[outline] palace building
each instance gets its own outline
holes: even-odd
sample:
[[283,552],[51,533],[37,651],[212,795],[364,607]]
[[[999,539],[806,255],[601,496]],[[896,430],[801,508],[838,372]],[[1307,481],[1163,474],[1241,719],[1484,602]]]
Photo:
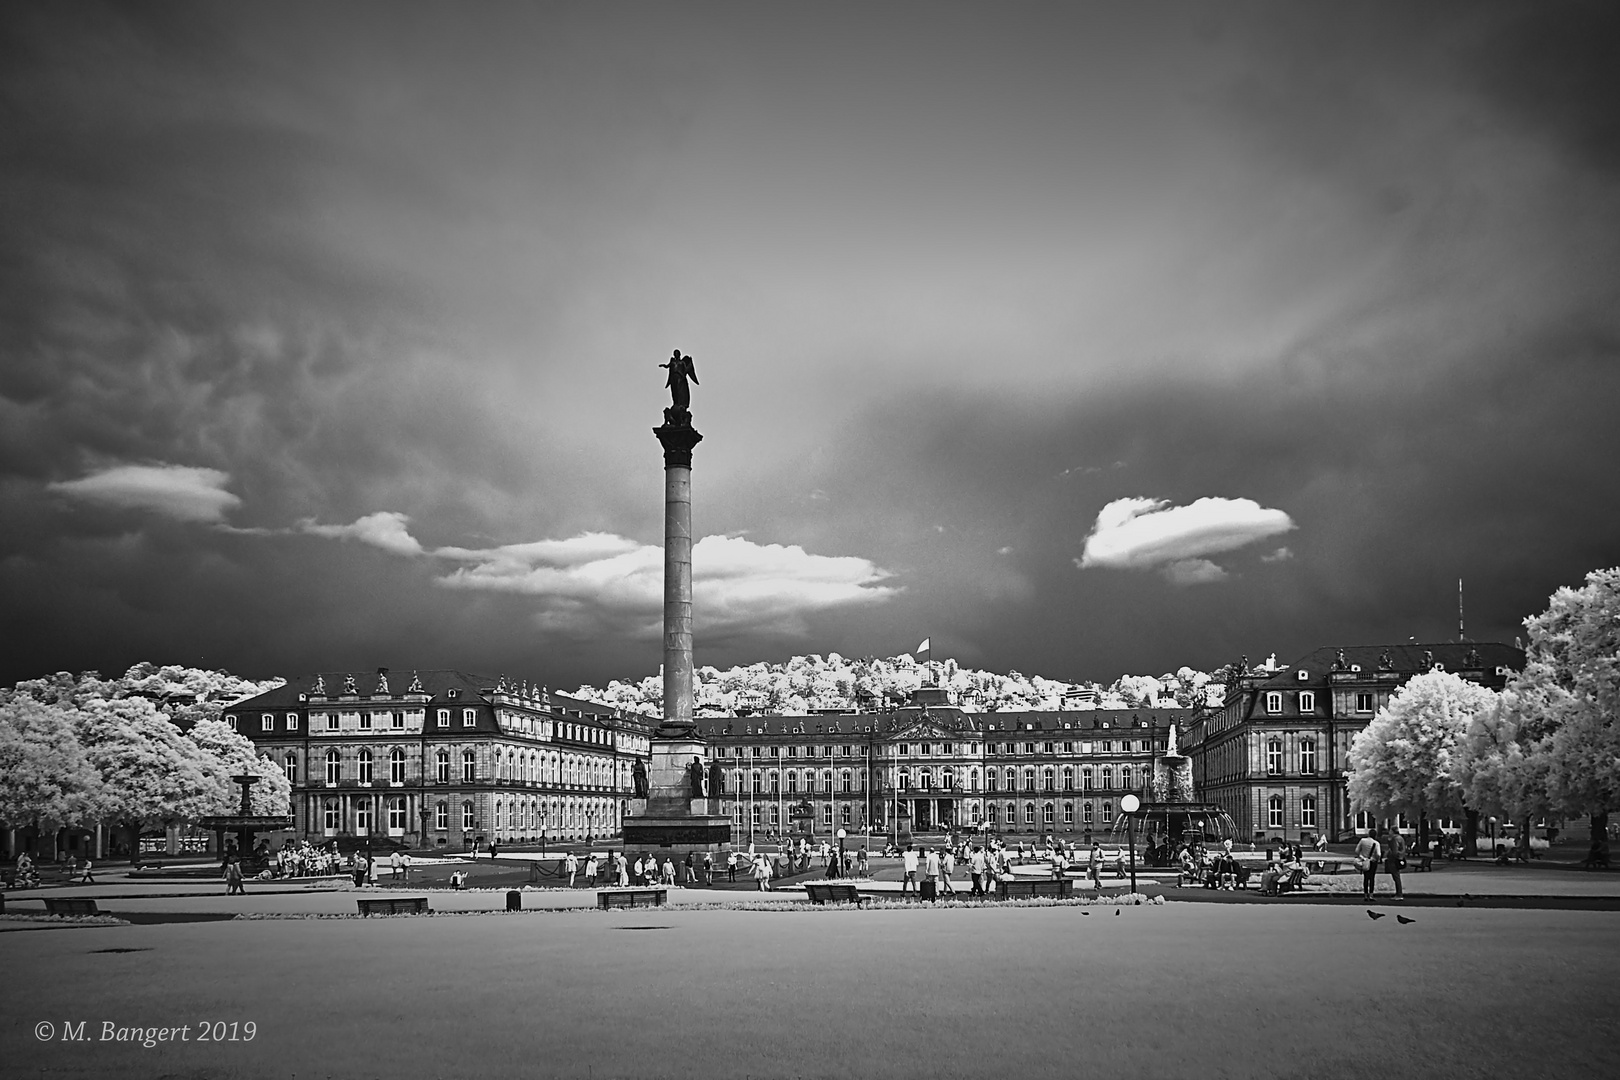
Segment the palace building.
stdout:
[[291,782],[296,835],[317,843],[341,837],[385,836],[415,848],[466,848],[479,841],[525,842],[544,838],[574,839],[618,833],[635,781],[635,762],[649,756],[649,721],[597,704],[550,693],[543,688],[451,670],[425,670],[402,676],[382,670],[375,674],[325,673],[304,677],[227,707],[224,720],[284,767]]
[[1061,834],[1108,830],[1120,797],[1130,792],[1144,797],[1151,782],[1151,755],[1163,751],[1171,724],[1186,725],[1193,710],[1176,708],[972,713],[950,703],[944,690],[924,686],[908,706],[888,712],[697,718],[698,730],[708,744],[710,777],[720,777],[720,790],[709,791],[733,821],[735,842],[795,831],[826,835],[839,830],[896,834],[986,829],[998,833]]
[[1310,843],[1322,832],[1333,842],[1368,830],[1373,823],[1369,815],[1348,804],[1346,784],[1350,745],[1399,687],[1416,674],[1444,669],[1496,691],[1524,666],[1525,654],[1516,647],[1493,643],[1446,642],[1428,645],[1323,647],[1290,664],[1250,669],[1245,661],[1229,683],[1223,705],[1200,711],[1182,741],[1182,751],[1191,757],[1197,797],[1227,809],[1242,835]]

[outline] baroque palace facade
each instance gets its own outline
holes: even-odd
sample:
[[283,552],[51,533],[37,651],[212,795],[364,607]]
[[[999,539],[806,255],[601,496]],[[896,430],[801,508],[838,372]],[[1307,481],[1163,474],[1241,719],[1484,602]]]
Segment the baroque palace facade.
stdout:
[[[317,844],[342,837],[387,837],[416,848],[465,849],[476,841],[510,843],[614,836],[640,805],[635,794],[654,719],[522,684],[450,670],[422,670],[409,675],[325,673],[306,676],[228,707],[224,719],[288,771],[296,835]],[[956,829],[1029,834],[1106,832],[1123,794],[1148,795],[1152,754],[1163,751],[1171,722],[1185,728],[1193,710],[1175,708],[971,713],[951,703],[943,689],[924,687],[908,706],[890,712],[697,718],[698,730],[706,741],[712,795],[733,820],[735,844],[796,831],[828,836],[838,831],[905,834]]]
[[[1182,751],[1191,758],[1198,799],[1220,805],[1232,816],[1240,836],[1310,842],[1323,833],[1333,842],[1365,833],[1375,824],[1368,814],[1348,802],[1347,765],[1351,744],[1400,686],[1419,673],[1442,669],[1497,691],[1524,665],[1525,654],[1517,647],[1494,643],[1445,642],[1427,645],[1323,647],[1288,665],[1249,669],[1246,659],[1228,685],[1223,706],[1199,711],[1182,741]],[[1404,829],[1416,824],[1397,819],[1393,824]]]
[[391,676],[386,669],[375,674],[325,673],[304,677],[228,707],[225,720],[286,769],[291,785],[296,834],[317,844],[341,837],[385,836],[417,848],[466,848],[476,840],[527,841],[543,838],[580,839],[617,833],[635,784],[635,763],[649,756],[649,721],[605,706],[549,693],[542,688],[445,669]]

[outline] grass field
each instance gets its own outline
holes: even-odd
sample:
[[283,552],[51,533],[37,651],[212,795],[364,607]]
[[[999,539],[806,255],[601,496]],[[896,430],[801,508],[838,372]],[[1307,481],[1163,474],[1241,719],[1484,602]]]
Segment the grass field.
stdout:
[[[901,910],[560,912],[462,918],[244,922],[43,930],[0,934],[0,1075],[67,1077],[456,1077],[488,1076],[765,1077],[1141,1076],[1148,1077],[1569,1077],[1613,1075],[1613,1017],[1620,1013],[1620,918],[1606,912],[1413,909],[1414,924],[1369,919],[1364,909],[1169,904],[1159,907]],[[252,1043],[140,1045],[97,1041],[107,1020],[118,1026],[178,1026],[216,1021],[257,1024]],[[89,1042],[60,1042],[62,1022],[83,1020]],[[36,1040],[37,1022],[57,1024],[55,1041]]]

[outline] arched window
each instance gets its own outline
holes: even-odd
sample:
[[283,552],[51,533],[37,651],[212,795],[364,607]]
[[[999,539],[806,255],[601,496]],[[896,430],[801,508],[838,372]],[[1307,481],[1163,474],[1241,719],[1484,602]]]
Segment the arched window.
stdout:
[[1043,769],[1042,774],[1042,780],[1043,790],[1050,792],[1055,790],[1055,770],[1049,766]]
[[476,753],[471,749],[463,750],[462,759],[462,782],[467,783],[472,783],[476,781]]
[[289,783],[297,785],[297,758],[295,754],[287,754],[284,762],[284,766]]
[[1301,799],[1301,827],[1306,828],[1315,828],[1317,824],[1317,805],[1315,797],[1307,795]]
[[373,757],[370,749],[362,749],[358,756],[358,778],[361,783],[371,783],[373,779]]
[[1048,802],[1043,805],[1042,811],[1043,817],[1043,823],[1046,828],[1051,828],[1055,823],[1055,812],[1053,803]]
[[1092,803],[1088,801],[1082,805],[1082,824],[1088,828],[1093,824],[1094,816],[1094,809]]
[[954,790],[954,771],[948,768],[942,771],[941,786],[946,790]]
[[986,790],[989,792],[997,792],[999,785],[999,771],[993,767],[986,770]]
[[1272,795],[1268,800],[1268,818],[1267,822],[1268,828],[1279,829],[1284,828],[1284,801],[1281,795]]
[[1083,789],[1089,791],[1094,789],[1093,771],[1091,767],[1082,767],[1082,779]]
[[373,826],[373,820],[370,798],[360,798],[355,801],[356,832],[361,835],[371,833]]
[[450,779],[450,759],[448,751],[441,749],[435,753],[435,782],[439,784],[447,784]]
[[434,821],[436,831],[447,831],[449,827],[449,808],[447,803],[443,801],[438,801],[435,806]]
[[1300,746],[1300,772],[1305,775],[1314,775],[1317,771],[1317,755],[1315,739],[1302,739]]
[[1064,791],[1074,791],[1074,768],[1071,766],[1064,766],[1062,772],[1062,782]]
[[1101,777],[1100,779],[1101,787],[1105,790],[1113,788],[1113,776],[1111,767],[1105,765],[1101,770]]
[[850,770],[847,769],[840,772],[840,789],[842,793],[848,794],[853,792],[853,776]]
[[907,791],[910,787],[910,774],[908,770],[901,769],[898,774],[897,787],[899,791]]
[[396,747],[389,750],[389,778],[391,783],[404,784],[406,777],[406,762],[405,753],[402,748]]
[[462,804],[462,820],[461,827],[463,831],[471,831],[475,829],[475,814],[474,805],[471,801],[467,801]]
[[[1024,789],[1027,791],[1035,791],[1035,770],[1027,767],[1024,771]],[[1025,824],[1033,824],[1033,817],[1032,813],[1025,816],[1029,819]]]
[[1283,771],[1283,745],[1281,739],[1273,738],[1267,741],[1266,758],[1266,769],[1268,775],[1280,775]]
[[997,805],[993,803],[989,803],[986,807],[986,818],[988,823],[992,826],[996,825],[998,817],[998,810]]
[[931,790],[933,786],[933,772],[929,769],[923,769],[920,774],[920,788],[924,790]]
[[823,770],[822,775],[821,790],[828,794],[833,793],[833,775],[831,770]]
[[970,787],[971,791],[976,792],[980,791],[980,775],[977,768],[972,768],[969,773]]
[[1132,788],[1132,784],[1133,774],[1130,766],[1121,766],[1120,785],[1122,789],[1128,790]]
[[797,770],[788,770],[786,774],[786,792],[791,795],[797,793],[798,789],[798,774]]
[[327,784],[336,784],[340,782],[341,776],[341,755],[337,749],[329,749],[325,755],[325,779]]
[[770,794],[774,796],[780,794],[780,775],[777,771],[773,770],[768,773],[768,782]]

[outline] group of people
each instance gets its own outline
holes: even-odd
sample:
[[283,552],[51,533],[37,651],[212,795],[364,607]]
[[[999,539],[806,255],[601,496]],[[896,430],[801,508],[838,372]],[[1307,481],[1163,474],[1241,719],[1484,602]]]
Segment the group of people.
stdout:
[[1407,846],[1405,838],[1399,831],[1380,828],[1359,839],[1354,852],[1355,865],[1363,874],[1363,900],[1373,901],[1377,875],[1380,869],[1391,876],[1397,901],[1405,900],[1401,874],[1406,862]]
[[338,873],[344,862],[335,843],[317,847],[304,840],[295,844],[290,842],[278,849],[270,859],[270,868],[274,876],[285,878],[329,875]]

